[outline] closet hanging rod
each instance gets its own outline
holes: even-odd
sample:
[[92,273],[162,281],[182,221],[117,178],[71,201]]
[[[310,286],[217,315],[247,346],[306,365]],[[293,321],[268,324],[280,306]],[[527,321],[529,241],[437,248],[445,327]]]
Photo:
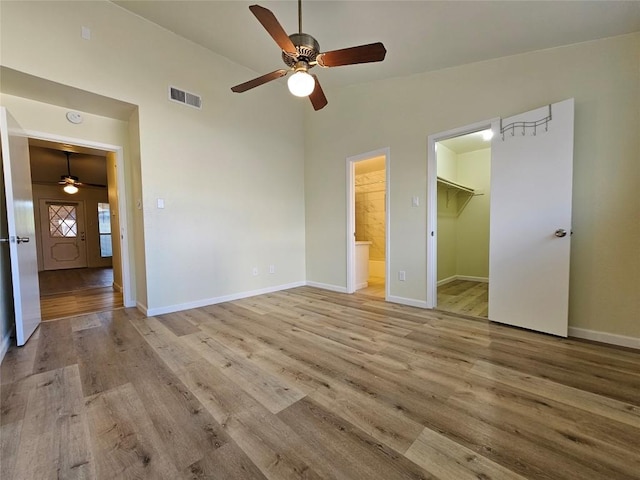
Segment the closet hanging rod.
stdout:
[[438,176],[437,181],[447,186],[462,190],[468,193],[475,194],[475,190],[471,188],[461,185]]

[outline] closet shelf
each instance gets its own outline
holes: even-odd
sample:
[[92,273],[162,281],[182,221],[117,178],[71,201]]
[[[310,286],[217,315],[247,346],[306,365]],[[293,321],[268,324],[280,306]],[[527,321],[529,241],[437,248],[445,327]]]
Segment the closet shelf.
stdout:
[[464,209],[474,195],[477,195],[476,191],[473,189],[451,181],[438,176],[437,179],[438,186],[446,187],[446,207],[448,208],[451,199],[459,196],[461,201],[458,202],[456,215],[459,215]]

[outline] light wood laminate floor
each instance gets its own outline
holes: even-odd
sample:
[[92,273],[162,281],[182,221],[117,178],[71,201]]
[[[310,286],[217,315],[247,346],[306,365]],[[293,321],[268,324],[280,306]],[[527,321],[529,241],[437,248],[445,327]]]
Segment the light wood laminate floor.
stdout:
[[88,479],[402,479],[474,479],[619,480],[640,478],[640,352],[528,332],[480,320],[462,319],[448,314],[386,303],[373,297],[340,294],[302,286],[295,289],[146,319],[136,309],[123,309],[43,323],[24,348],[11,347],[1,367],[0,440],[1,479],[83,478]]
[[123,307],[123,294],[114,290],[113,285],[113,270],[109,268],[81,268],[75,269],[44,271],[39,272],[40,296],[41,313],[43,321],[53,320],[83,314],[94,313]]
[[121,292],[117,292],[111,287],[106,287],[102,288],[87,289],[45,296],[41,296],[40,304],[42,320],[46,321],[59,319],[77,315],[93,313],[121,308],[123,307],[123,297]]
[[45,270],[38,272],[40,295],[44,296],[63,293],[73,292],[81,290],[109,287],[114,283],[113,268],[80,268],[56,270]]
[[456,280],[437,287],[437,309],[449,312],[478,317],[488,318],[488,292],[489,284],[485,282],[480,282],[464,280]]
[[368,282],[368,286],[356,291],[356,293],[361,294],[373,296],[383,299],[385,298],[385,279],[382,277],[369,277]]

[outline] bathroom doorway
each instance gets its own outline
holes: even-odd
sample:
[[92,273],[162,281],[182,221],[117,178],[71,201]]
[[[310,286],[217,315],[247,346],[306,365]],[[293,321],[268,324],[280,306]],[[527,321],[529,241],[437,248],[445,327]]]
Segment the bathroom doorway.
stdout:
[[348,175],[348,222],[347,268],[348,276],[347,289],[348,293],[358,293],[387,299],[388,294],[387,283],[388,273],[388,205],[388,150],[379,150],[347,159]]

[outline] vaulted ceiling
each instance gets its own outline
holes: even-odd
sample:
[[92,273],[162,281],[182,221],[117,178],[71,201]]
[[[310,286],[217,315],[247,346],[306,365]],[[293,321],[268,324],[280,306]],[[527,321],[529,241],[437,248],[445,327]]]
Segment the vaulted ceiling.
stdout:
[[[320,70],[319,77],[324,87],[341,86],[434,70],[516,54],[628,33],[640,30],[640,1],[627,1],[362,1],[307,0],[302,3],[303,31],[316,37],[323,52],[382,40],[388,51],[385,62],[334,68],[329,71]],[[260,74],[283,68],[279,48],[247,8],[256,2],[273,12],[287,33],[296,33],[298,26],[296,1],[163,1],[115,0],[116,4]],[[247,78],[237,78],[238,83],[252,78],[248,71]]]

